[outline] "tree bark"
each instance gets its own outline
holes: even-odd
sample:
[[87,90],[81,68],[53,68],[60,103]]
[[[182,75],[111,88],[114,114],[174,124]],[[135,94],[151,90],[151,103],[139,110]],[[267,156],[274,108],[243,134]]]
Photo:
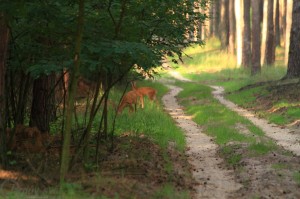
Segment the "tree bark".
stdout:
[[242,18],[244,22],[242,23],[244,24],[243,28],[243,32],[242,39],[243,37],[242,54],[242,65],[245,67],[249,67],[251,62],[251,43],[250,18],[250,10],[251,0],[243,0],[243,18]]
[[294,1],[293,5],[292,24],[291,32],[289,53],[288,66],[286,77],[289,78],[300,78],[300,30],[300,1]]
[[264,65],[264,64],[269,65],[269,66],[274,64],[275,60],[275,37],[273,16],[274,0],[264,0],[264,10],[263,29],[263,33],[262,31],[263,36],[262,41],[262,45],[261,64]]
[[293,4],[293,0],[287,0],[286,6],[286,30],[285,47],[285,65],[288,65],[289,54],[290,46],[290,38],[291,34],[292,20]]
[[274,29],[275,35],[275,49],[276,47],[276,46],[280,46],[281,44],[280,40],[280,36],[279,17],[280,19],[279,12],[279,0],[275,0],[274,3],[274,25],[275,31]]
[[287,0],[279,0],[279,22],[280,36],[281,46],[285,46],[286,32],[286,4]]
[[237,66],[241,66],[242,64],[242,52],[243,54],[242,47],[243,40],[242,36],[243,20],[241,20],[243,16],[243,4],[242,0],[235,0],[235,7],[236,25],[236,46],[237,62]]
[[212,20],[213,22],[212,21],[213,28],[213,32],[212,36],[219,37],[219,32],[220,16],[220,12],[219,14],[220,2],[218,1],[213,1],[211,5],[213,10]]
[[260,14],[260,1],[258,0],[251,0],[252,8],[252,51],[252,60],[251,75],[254,75],[261,72],[260,55],[261,55],[260,48],[261,37]]
[[5,93],[5,83],[6,65],[8,48],[9,38],[9,29],[7,25],[4,13],[0,13],[0,140],[1,138],[0,143],[1,163],[4,168],[7,166],[6,149],[6,112]]
[[228,10],[229,2],[228,0],[221,0],[220,7],[221,12],[220,13],[220,28],[219,28],[221,44],[221,49],[223,49],[223,50],[228,48],[229,38],[229,14]]
[[235,40],[236,28],[235,24],[236,22],[235,16],[235,12],[233,12],[234,8],[234,0],[229,0],[229,36],[228,51],[230,54],[234,54],[235,52]]
[[83,34],[84,18],[84,0],[79,0],[79,7],[78,20],[76,37],[74,63],[74,67],[71,73],[71,82],[70,82],[68,95],[66,111],[65,116],[65,124],[63,144],[61,160],[60,177],[60,184],[62,190],[64,182],[64,181],[69,168],[70,156],[70,149],[71,135],[72,119],[74,107],[74,101],[76,94],[77,82],[79,78],[80,56],[81,46]]
[[33,88],[33,96],[31,110],[30,121],[29,125],[33,127],[35,126],[42,132],[49,132],[50,128],[50,123],[53,112],[53,108],[55,108],[51,102],[51,97],[50,99],[51,91],[51,76],[42,75],[42,76],[35,80],[34,79]]

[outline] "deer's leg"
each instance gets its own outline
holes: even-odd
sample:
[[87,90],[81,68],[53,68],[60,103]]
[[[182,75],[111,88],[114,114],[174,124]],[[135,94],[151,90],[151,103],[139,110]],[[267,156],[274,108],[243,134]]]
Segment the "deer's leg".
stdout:
[[142,94],[140,97],[140,100],[142,108],[144,108],[144,98]]

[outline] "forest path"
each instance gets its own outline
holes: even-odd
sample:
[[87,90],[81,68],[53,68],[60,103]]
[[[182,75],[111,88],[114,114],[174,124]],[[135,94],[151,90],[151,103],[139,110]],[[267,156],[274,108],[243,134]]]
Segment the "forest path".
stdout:
[[219,86],[210,86],[214,89],[213,94],[216,99],[221,103],[230,109],[236,112],[240,115],[246,118],[252,122],[255,125],[264,131],[266,135],[267,136],[273,139],[277,144],[281,146],[285,149],[292,152],[293,153],[298,156],[300,156],[300,134],[292,134],[293,130],[286,128],[280,127],[274,124],[270,124],[267,120],[260,118],[255,117],[255,115],[249,111],[245,109],[238,107],[237,105],[230,101],[225,99],[224,96],[224,88],[223,88]]
[[[239,107],[230,101],[224,98],[224,89],[221,87],[211,86],[214,90],[212,93],[214,97],[227,107],[248,119],[264,131],[266,136],[271,138],[281,147],[267,154],[258,156],[244,156],[240,163],[243,169],[233,171],[225,169],[226,165],[216,152],[219,149],[217,145],[213,143],[211,138],[201,132],[201,128],[191,120],[191,117],[184,115],[182,108],[178,105],[175,97],[179,93],[181,88],[170,86],[171,90],[168,94],[164,96],[163,101],[167,109],[181,128],[186,132],[189,160],[195,168],[193,172],[194,177],[198,183],[196,198],[239,198],[243,199],[254,198],[300,198],[299,183],[294,176],[299,176],[299,167],[300,163],[299,154],[299,129],[292,129],[280,127],[269,123],[263,119],[257,118],[250,112]],[[170,74],[177,79],[183,81],[191,81],[182,77],[179,73],[170,71]],[[247,152],[247,146],[238,149],[237,154]],[[174,84],[174,82],[164,82],[165,85]],[[292,151],[293,155],[286,153],[286,150]],[[238,183],[242,183],[244,186]]]
[[[201,132],[201,128],[194,122],[190,116],[185,115],[183,109],[178,103],[176,99],[177,94],[183,89],[175,86],[167,85],[171,90],[162,98],[165,108],[174,119],[179,127],[183,129],[186,134],[187,146],[188,150],[186,153],[188,156],[189,161],[193,166],[193,176],[197,183],[196,190],[196,194],[195,198],[216,198],[220,199],[225,198],[229,198],[229,194],[238,190],[242,187],[242,185],[234,181],[234,177],[233,170],[228,170],[220,167],[224,160],[220,158],[217,154],[218,146],[213,142],[212,138]],[[176,78],[185,81],[190,81],[179,76]]]

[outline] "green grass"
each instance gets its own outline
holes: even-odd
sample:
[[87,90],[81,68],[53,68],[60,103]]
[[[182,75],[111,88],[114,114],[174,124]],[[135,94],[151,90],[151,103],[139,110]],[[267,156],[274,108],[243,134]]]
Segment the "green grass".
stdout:
[[[173,119],[164,111],[162,106],[158,104],[152,102],[145,96],[145,105],[144,109],[137,107],[137,111],[134,113],[129,113],[128,108],[125,108],[121,115],[120,113],[117,117],[115,130],[116,136],[126,132],[130,132],[136,134],[137,136],[142,134],[152,139],[156,143],[160,145],[161,147],[166,148],[169,142],[175,142],[178,150],[183,151],[185,147],[185,138],[183,132],[180,128],[175,125]],[[166,93],[168,89],[160,84],[155,82],[149,82],[146,81],[142,82],[137,82],[138,87],[146,86],[150,86],[158,90],[158,99],[160,99],[162,95]],[[116,92],[112,94],[114,101],[118,101],[120,97],[120,92]],[[114,115],[111,111],[110,118],[112,121]]]
[[300,186],[300,171],[296,172],[293,174],[293,177],[297,184]]
[[[186,111],[189,115],[193,115],[193,118],[198,124],[205,125],[208,133],[213,132],[213,134],[217,136],[217,139],[220,139],[220,142],[216,142],[220,144],[224,144],[228,142],[230,137],[235,140],[251,139],[247,138],[243,135],[238,134],[236,129],[234,127],[237,123],[241,123],[247,126],[251,126],[251,130],[255,132],[255,134],[262,135],[262,131],[254,126],[247,120],[220,104],[211,94],[211,89],[207,86],[199,84],[189,83],[180,83],[176,83],[185,90],[179,93],[178,97],[182,100],[182,104],[188,106]],[[189,95],[195,97],[200,103],[195,105],[188,104],[190,100],[188,100]]]
[[157,191],[152,199],[162,199],[160,198],[169,199],[190,199],[190,196],[188,192],[183,191],[179,192],[175,190],[173,186],[169,185],[164,185],[164,186],[160,188],[161,189]]

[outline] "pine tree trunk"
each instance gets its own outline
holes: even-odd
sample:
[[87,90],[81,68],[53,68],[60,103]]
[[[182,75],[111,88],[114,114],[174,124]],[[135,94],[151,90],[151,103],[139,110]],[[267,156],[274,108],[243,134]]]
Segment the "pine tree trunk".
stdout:
[[64,137],[62,151],[61,162],[60,177],[60,181],[61,189],[63,188],[64,180],[65,182],[65,177],[69,168],[70,156],[70,149],[71,135],[72,119],[74,107],[74,101],[76,94],[77,82],[79,78],[80,56],[81,46],[83,33],[84,19],[84,0],[79,0],[79,8],[78,19],[76,39],[75,47],[74,66],[73,70],[71,72],[71,82],[70,82],[68,95],[66,111],[65,116],[65,122]]
[[274,25],[275,31],[274,29],[275,33],[275,47],[278,46],[282,45],[281,44],[280,40],[280,36],[279,17],[280,19],[279,12],[279,0],[275,0],[274,3]]
[[29,125],[33,127],[34,126],[38,128],[41,132],[49,132],[50,126],[50,121],[53,113],[53,109],[54,107],[51,101],[50,95],[51,89],[51,76],[42,75],[42,76],[35,80],[34,79],[33,88],[33,96],[31,110],[30,121]]
[[252,51],[252,60],[251,75],[256,75],[254,74],[260,73],[261,69],[260,60],[261,51],[260,50],[260,44],[261,38],[260,40],[261,34],[261,28],[260,23],[261,25],[260,18],[260,4],[259,0],[251,0],[252,8]]
[[223,49],[223,50],[228,48],[229,36],[228,31],[229,33],[229,14],[228,10],[229,2],[228,0],[221,0],[220,7],[221,12],[220,13],[220,29],[219,27],[220,35],[221,45],[221,49]]
[[211,7],[212,5],[213,13],[212,18],[213,32],[212,36],[219,37],[219,29],[220,19],[220,15],[219,11],[220,3],[219,1],[213,1]]
[[230,54],[234,54],[235,52],[235,40],[236,28],[235,24],[236,22],[235,16],[235,12],[233,12],[234,8],[234,0],[229,0],[229,36],[228,51]]
[[243,40],[242,36],[243,20],[241,20],[243,16],[243,4],[242,0],[236,0],[235,3],[235,7],[236,25],[236,46],[237,62],[237,66],[241,66],[242,64],[242,52],[243,54],[242,47]]
[[287,0],[279,0],[279,22],[280,36],[281,46],[285,46],[286,32],[286,4]]
[[7,55],[9,39],[9,29],[7,25],[4,13],[0,13],[0,140],[0,149],[1,157],[0,155],[1,160],[1,164],[4,168],[7,166],[6,149],[6,119],[5,115],[6,111],[5,105],[6,107],[5,98],[5,81],[6,67]]
[[300,30],[300,1],[294,1],[293,6],[292,23],[290,42],[289,54],[288,65],[287,73],[286,77],[289,78],[300,78]]
[[275,60],[275,37],[273,16],[274,6],[274,0],[264,0],[264,12],[263,27],[262,50],[261,59],[261,63],[262,65],[267,64],[265,65],[270,65],[274,64]]
[[289,54],[290,46],[290,39],[292,23],[293,2],[293,0],[287,0],[286,15],[286,30],[285,47],[285,65],[288,65]]
[[251,43],[250,18],[250,10],[251,0],[243,0],[243,18],[244,22],[243,31],[242,39],[243,37],[242,52],[242,65],[245,67],[249,67],[251,62]]

